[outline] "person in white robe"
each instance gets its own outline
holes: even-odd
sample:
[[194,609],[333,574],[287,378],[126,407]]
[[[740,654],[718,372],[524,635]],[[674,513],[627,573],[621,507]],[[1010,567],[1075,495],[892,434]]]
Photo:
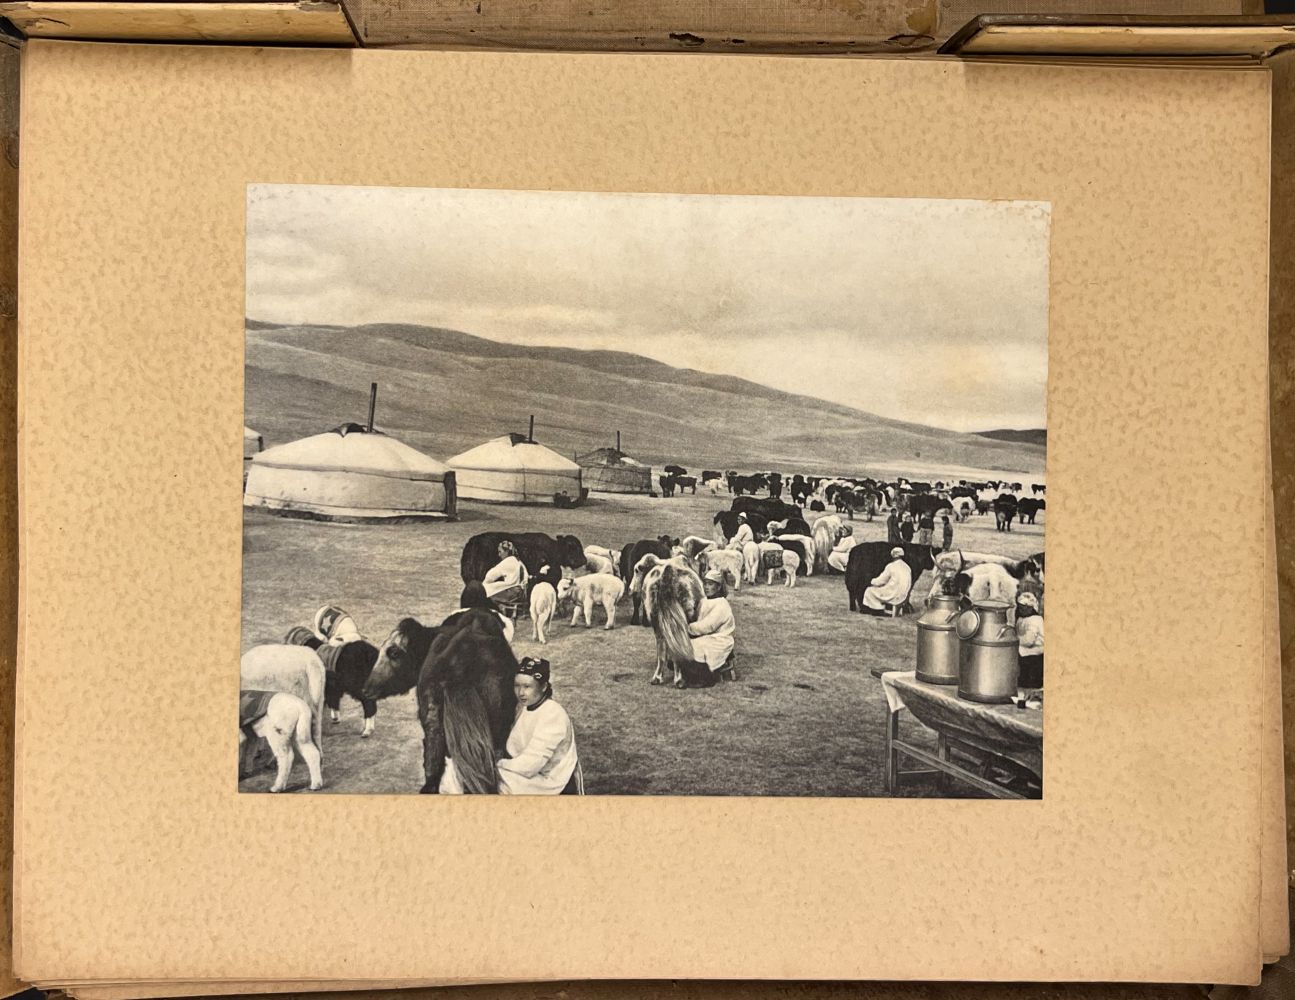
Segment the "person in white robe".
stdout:
[[744,512],[738,515],[738,526],[727,547],[741,551],[746,543],[754,541],[754,533]]
[[732,608],[726,597],[705,597],[698,606],[697,619],[687,626],[697,667],[704,667],[706,672],[697,677],[692,670],[684,672],[689,683],[699,682],[705,686],[713,685],[716,674],[726,666],[735,647],[735,621]]
[[913,584],[912,570],[903,560],[904,548],[897,546],[890,551],[892,559],[880,575],[872,580],[863,595],[863,612],[877,616],[885,616],[886,605],[897,605],[906,601]]
[[857,540],[853,537],[853,530],[851,526],[845,525],[840,528],[838,541],[828,555],[827,560],[829,567],[844,574],[847,570],[850,550],[857,544]]
[[527,572],[525,566],[517,556],[515,547],[511,541],[505,540],[497,547],[500,561],[488,571],[482,581],[487,597],[510,600],[524,595],[524,590],[527,580]]
[[[498,761],[499,794],[552,795],[567,793],[580,784],[574,729],[568,714],[553,698],[549,661],[525,656],[520,662],[513,689],[518,702],[515,720],[506,744],[508,756]],[[463,794],[463,788],[451,758],[447,758],[439,789],[440,794]]]
[[554,700],[550,678],[550,663],[546,660],[527,657],[520,662],[514,689],[518,700],[517,716],[506,744],[509,757],[499,760],[500,794],[561,794],[566,790],[578,765],[574,728],[566,711]]

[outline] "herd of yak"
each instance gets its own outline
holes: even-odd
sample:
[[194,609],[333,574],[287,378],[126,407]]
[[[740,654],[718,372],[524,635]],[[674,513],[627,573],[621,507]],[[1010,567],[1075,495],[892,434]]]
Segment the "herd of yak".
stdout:
[[[918,517],[956,508],[960,498],[983,503],[986,491],[1002,490],[988,502],[1002,528],[1008,509],[1014,518],[1032,497],[1016,497],[1020,483],[934,483],[815,479],[797,475],[784,482],[778,474],[736,475],[705,472],[700,479],[709,486],[719,479],[734,494],[730,508],[713,515],[714,538],[660,536],[630,542],[617,551],[584,546],[576,536],[525,532],[486,532],[471,537],[462,551],[460,569],[464,584],[482,580],[498,560],[500,542],[510,540],[529,574],[529,589],[582,574],[611,571],[630,590],[634,624],[654,625],[646,571],[675,565],[681,578],[705,573],[712,561],[733,587],[757,580],[771,548],[796,554],[783,565],[790,586],[794,575],[826,570],[826,556],[842,534],[840,514],[876,513],[888,506]],[[415,690],[423,734],[423,793],[437,792],[447,755],[453,758],[466,790],[490,794],[497,788],[495,761],[502,757],[514,714],[513,681],[518,663],[508,642],[500,614],[488,608],[468,608],[432,627],[404,618],[380,646],[360,638],[335,646],[301,626],[291,630],[282,644],[254,647],[242,660],[242,687],[294,692],[310,707],[314,746],[320,749],[323,710],[327,706],[336,721],[342,695],[362,704],[365,737],[373,732],[378,700]],[[849,552],[845,581],[851,611],[862,610],[863,591],[891,559],[891,541],[858,542]],[[743,519],[751,527],[763,559],[756,565],[720,558]],[[904,556],[915,582],[925,570],[936,568],[939,551],[924,545],[903,543]],[[1042,553],[1010,570],[1019,576],[1028,565],[1041,575]],[[675,465],[666,473],[678,483],[686,471]],[[316,786],[317,763],[299,746],[303,757],[312,761],[312,788]],[[286,773],[280,757],[280,776],[271,790],[281,790]],[[661,669],[662,639],[658,628],[658,677]],[[804,505],[819,515],[810,527]],[[783,502],[784,485],[793,502]]]

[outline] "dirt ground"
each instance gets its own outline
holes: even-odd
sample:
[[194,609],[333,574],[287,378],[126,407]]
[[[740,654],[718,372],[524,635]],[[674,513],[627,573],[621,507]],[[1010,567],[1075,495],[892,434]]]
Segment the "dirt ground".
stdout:
[[[886,620],[850,612],[841,575],[801,577],[794,588],[745,585],[730,597],[737,623],[738,680],[697,691],[651,686],[656,649],[651,629],[629,625],[629,599],[619,605],[615,629],[603,631],[601,608],[592,630],[556,618],[546,647],[532,641],[530,620],[519,621],[514,646],[517,655],[542,655],[551,660],[555,697],[572,716],[588,794],[819,796],[883,796],[885,704],[873,666],[912,668],[916,652],[916,615]],[[330,602],[348,610],[364,633],[379,644],[401,616],[435,624],[458,606],[460,553],[466,540],[477,532],[510,529],[576,534],[583,543],[614,547],[663,533],[712,537],[712,515],[730,506],[731,496],[700,491],[674,499],[596,494],[577,510],[463,504],[459,521],[387,525],[344,525],[281,518],[258,511],[244,511],[243,648],[280,640],[291,625],[308,624],[317,608]],[[375,735],[363,740],[360,706],[344,698],[341,722],[324,721],[324,792],[415,793],[421,785],[421,734],[412,693],[380,703]],[[998,534],[989,514],[955,526],[955,547],[1020,557],[1043,550],[1044,521]],[[855,535],[862,541],[885,539],[885,521],[855,518]],[[906,715],[900,727],[906,738],[934,745],[934,736]],[[266,791],[273,775],[264,771],[240,781],[240,791]],[[929,779],[911,779],[900,795],[940,795]],[[919,608],[932,582],[928,572],[917,581],[912,597]],[[305,788],[305,767],[297,760],[288,789]],[[977,795],[952,784],[945,795]]]

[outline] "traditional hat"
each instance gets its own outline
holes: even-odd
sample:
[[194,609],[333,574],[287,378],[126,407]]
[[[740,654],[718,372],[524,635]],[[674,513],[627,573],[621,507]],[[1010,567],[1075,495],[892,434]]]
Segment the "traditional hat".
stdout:
[[904,555],[904,548],[897,546],[891,549],[890,554],[892,558],[902,558]]
[[547,686],[550,680],[550,664],[548,660],[531,657],[525,657],[520,661],[517,673],[527,675],[533,678],[543,686]]
[[723,571],[717,567],[709,570],[704,574],[704,579],[723,582]]
[[1028,607],[1037,612],[1039,611],[1039,603],[1037,597],[1032,593],[1027,592],[1017,595],[1016,604]]
[[740,512],[738,515],[738,521],[744,521],[748,520],[746,513]]

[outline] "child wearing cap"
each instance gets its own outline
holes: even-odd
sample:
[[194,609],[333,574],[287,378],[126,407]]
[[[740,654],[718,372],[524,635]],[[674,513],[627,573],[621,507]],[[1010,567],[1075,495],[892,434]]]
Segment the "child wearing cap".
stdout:
[[1042,688],[1044,675],[1044,622],[1037,597],[1031,593],[1018,594],[1016,602],[1016,626],[1020,669],[1018,685],[1024,689]]
[[526,656],[519,664],[514,686],[518,704],[517,715],[506,744],[509,756],[498,763],[501,794],[561,794],[566,790],[576,770],[578,760],[573,727],[568,714],[553,698],[549,661]]

